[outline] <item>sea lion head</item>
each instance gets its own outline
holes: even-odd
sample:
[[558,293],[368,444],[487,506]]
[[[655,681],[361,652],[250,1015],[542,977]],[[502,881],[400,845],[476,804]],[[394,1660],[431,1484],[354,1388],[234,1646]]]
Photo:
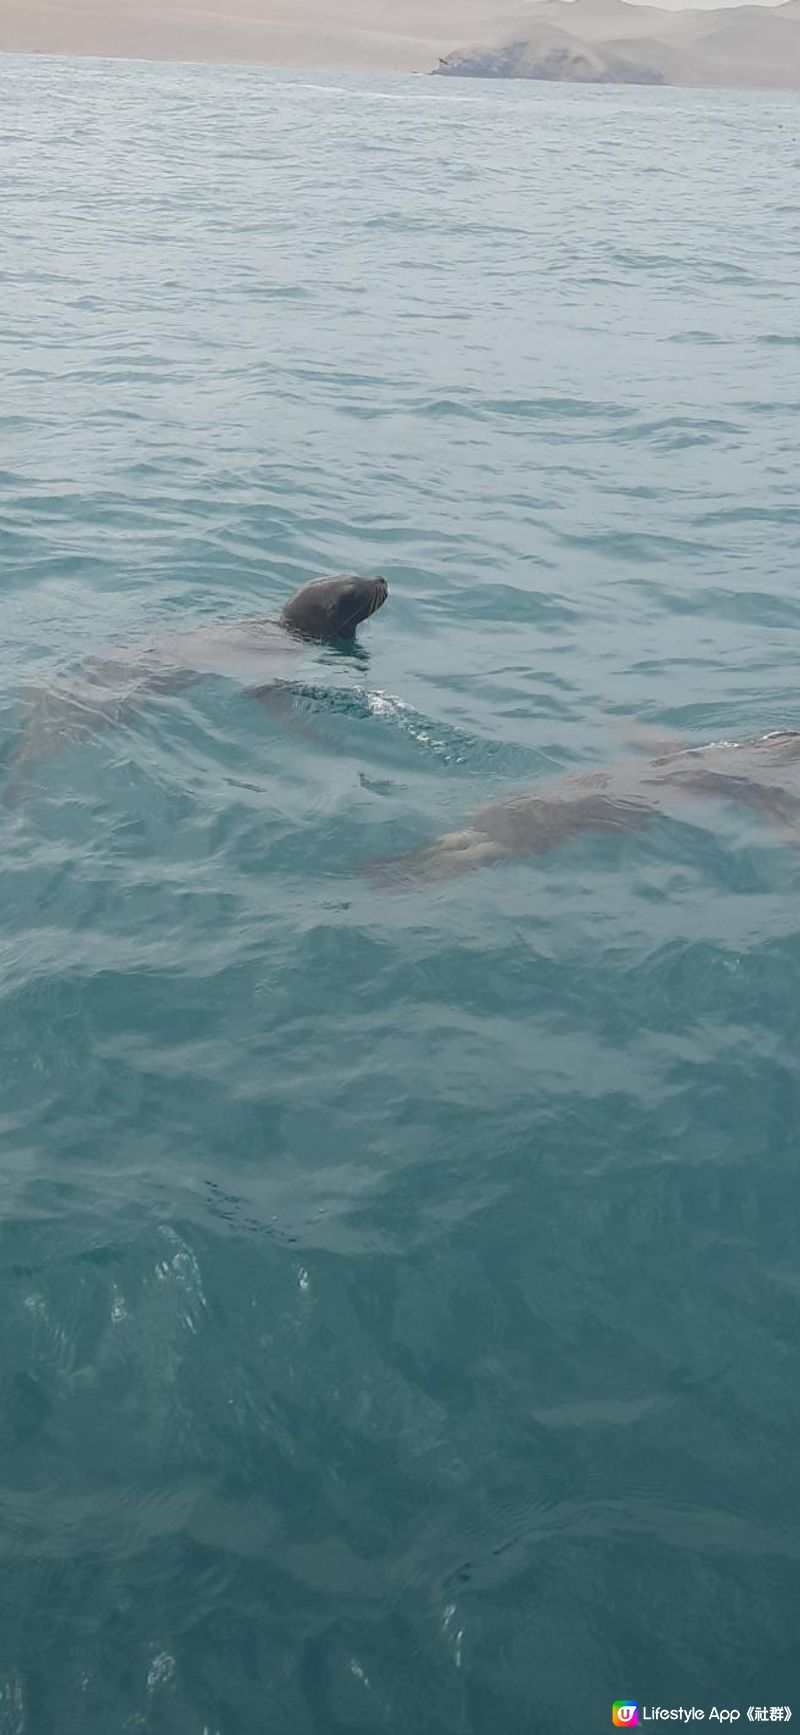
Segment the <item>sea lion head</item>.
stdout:
[[296,636],[316,641],[343,642],[352,640],[359,624],[382,607],[388,596],[388,585],[383,577],[363,578],[348,575],[312,581],[299,590],[283,608],[280,623]]

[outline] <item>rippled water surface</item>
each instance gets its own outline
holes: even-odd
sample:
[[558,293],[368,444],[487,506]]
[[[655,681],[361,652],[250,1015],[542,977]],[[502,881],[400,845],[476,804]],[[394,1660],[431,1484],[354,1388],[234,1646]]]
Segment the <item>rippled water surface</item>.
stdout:
[[2,1119],[0,1278],[0,1731],[5,1735],[508,1735],[606,1729],[612,1699],[703,1707],[790,1703],[798,1685],[798,859],[752,814],[696,803],[630,837],[598,837],[398,897],[371,883],[361,864],[464,826],[481,804],[620,755],[623,719],[699,742],[800,725],[798,534],[800,111],[794,98],[484,85],[9,59],[0,62],[0,574],[3,634],[0,733],[7,780],[31,697],[110,645],[274,610],[305,576],[348,569],[386,574],[392,595],[353,653],[308,649],[265,706],[221,677],[155,700],[88,739],[57,730],[3,811],[0,868]]

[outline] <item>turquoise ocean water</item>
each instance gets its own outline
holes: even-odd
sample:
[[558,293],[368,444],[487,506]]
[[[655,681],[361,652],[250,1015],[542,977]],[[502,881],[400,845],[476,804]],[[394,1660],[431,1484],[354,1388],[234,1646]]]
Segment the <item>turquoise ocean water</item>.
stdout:
[[392,897],[363,878],[363,859],[419,845],[493,798],[619,754],[623,717],[702,741],[800,725],[797,448],[800,401],[800,110],[794,97],[503,86],[5,58],[1,63],[0,436],[0,754],[7,763],[24,718],[24,688],[131,636],[274,610],[303,577],[345,569],[386,574],[391,603],[363,632],[360,655],[309,651],[278,715],[215,679],[38,763],[25,802],[3,812],[0,858],[0,1735],[571,1735],[611,1726],[611,1700],[705,1708],[793,1704],[798,1662],[798,1177],[800,974],[797,859],[751,815],[695,805],[631,838],[587,838],[546,857]]

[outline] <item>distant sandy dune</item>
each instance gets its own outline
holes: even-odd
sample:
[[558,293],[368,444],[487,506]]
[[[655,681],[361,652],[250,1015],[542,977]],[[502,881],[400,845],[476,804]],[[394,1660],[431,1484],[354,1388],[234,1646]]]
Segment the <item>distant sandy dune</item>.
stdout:
[[466,49],[455,43],[438,70],[444,75],[580,82],[667,84],[700,87],[800,89],[800,0],[776,6],[746,5],[716,9],[668,10],[658,6],[629,4],[626,0],[536,0],[526,8],[525,16]]
[[60,0],[0,0],[0,50],[188,61],[225,62],[339,70],[429,72],[436,69],[449,76],[517,77],[552,81],[800,88],[800,0],[776,6],[746,5],[719,9],[673,10],[619,0],[431,0],[229,0]]
[[194,61],[229,62],[360,70],[429,71],[447,51],[514,28],[528,13],[523,0],[426,0],[265,0],[139,0],[0,0],[0,50]]

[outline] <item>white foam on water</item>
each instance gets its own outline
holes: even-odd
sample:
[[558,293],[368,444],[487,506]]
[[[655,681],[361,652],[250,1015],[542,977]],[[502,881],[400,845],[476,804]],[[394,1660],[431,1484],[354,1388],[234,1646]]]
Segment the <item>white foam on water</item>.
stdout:
[[370,714],[376,717],[396,719],[406,734],[412,739],[438,753],[447,752],[447,744],[431,733],[430,728],[411,705],[396,696],[380,690],[366,692],[365,698]]
[[164,1651],[157,1654],[153,1659],[148,1670],[147,1679],[148,1692],[152,1693],[159,1687],[167,1684],[174,1678],[176,1670],[175,1658],[170,1654]]

